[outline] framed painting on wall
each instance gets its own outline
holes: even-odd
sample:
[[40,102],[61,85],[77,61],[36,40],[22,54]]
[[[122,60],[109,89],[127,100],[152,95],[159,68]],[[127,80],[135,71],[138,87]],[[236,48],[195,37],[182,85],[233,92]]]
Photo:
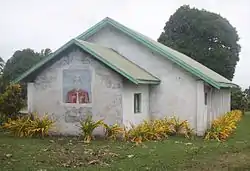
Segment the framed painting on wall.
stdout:
[[86,104],[92,103],[92,94],[91,90],[92,78],[92,73],[90,69],[66,69],[64,70],[63,71],[62,77],[63,79],[63,102],[66,103]]

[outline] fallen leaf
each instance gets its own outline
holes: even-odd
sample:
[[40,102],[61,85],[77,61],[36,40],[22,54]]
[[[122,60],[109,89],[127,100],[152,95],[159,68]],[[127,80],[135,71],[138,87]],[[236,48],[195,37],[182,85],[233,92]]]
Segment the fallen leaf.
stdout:
[[134,155],[128,155],[128,158],[130,158],[134,157]]
[[49,150],[46,148],[42,150],[45,152]]
[[90,165],[91,164],[96,164],[101,162],[98,160],[93,160],[87,163]]
[[12,154],[6,154],[5,156],[8,158],[12,157]]

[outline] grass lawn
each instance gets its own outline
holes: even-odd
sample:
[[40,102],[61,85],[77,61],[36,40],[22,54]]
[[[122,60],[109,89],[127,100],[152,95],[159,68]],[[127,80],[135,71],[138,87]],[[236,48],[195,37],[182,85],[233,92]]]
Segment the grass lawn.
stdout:
[[75,138],[61,138],[57,137],[41,139],[29,138],[17,138],[0,132],[0,170],[6,171],[11,170],[21,170],[25,171],[30,170],[102,170],[163,170],[185,170],[196,171],[216,170],[220,171],[227,170],[250,170],[250,113],[242,118],[236,132],[228,141],[221,143],[215,141],[205,142],[199,138],[188,140],[178,137],[172,137],[162,142],[147,142],[140,146],[134,146],[134,144],[122,142],[100,141],[94,141],[89,144],[85,144]]

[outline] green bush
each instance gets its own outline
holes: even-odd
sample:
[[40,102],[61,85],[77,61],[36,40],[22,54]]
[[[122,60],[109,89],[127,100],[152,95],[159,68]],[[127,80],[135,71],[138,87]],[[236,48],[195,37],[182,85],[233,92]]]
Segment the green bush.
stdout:
[[3,94],[0,95],[0,120],[5,120],[8,118],[16,118],[19,113],[19,112],[25,105],[25,103],[22,97],[22,90],[20,85],[18,84],[10,84],[6,89]]
[[250,103],[250,99],[248,99],[247,95],[244,91],[243,92],[241,88],[233,88],[231,92],[231,110],[241,110],[243,113],[243,115],[245,111],[249,110]]

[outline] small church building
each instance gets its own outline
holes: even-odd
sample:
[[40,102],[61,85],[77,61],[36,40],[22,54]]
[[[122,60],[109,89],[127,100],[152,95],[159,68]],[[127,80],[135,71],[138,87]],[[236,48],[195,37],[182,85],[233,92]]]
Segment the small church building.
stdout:
[[230,100],[231,88],[237,86],[227,79],[189,57],[129,28],[110,18],[106,18],[101,21],[80,35],[68,42],[15,80],[16,83],[20,82],[24,82],[28,83],[28,112],[37,112],[41,115],[47,112],[55,117],[56,123],[56,129],[59,133],[67,135],[76,135],[80,133],[79,126],[79,122],[89,114],[92,115],[94,120],[102,119],[109,124],[113,124],[117,123],[121,125],[128,126],[131,124],[138,124],[145,120],[165,117],[174,115],[183,120],[188,120],[191,126],[198,135],[203,135],[206,129],[209,127],[212,120],[230,110]]

